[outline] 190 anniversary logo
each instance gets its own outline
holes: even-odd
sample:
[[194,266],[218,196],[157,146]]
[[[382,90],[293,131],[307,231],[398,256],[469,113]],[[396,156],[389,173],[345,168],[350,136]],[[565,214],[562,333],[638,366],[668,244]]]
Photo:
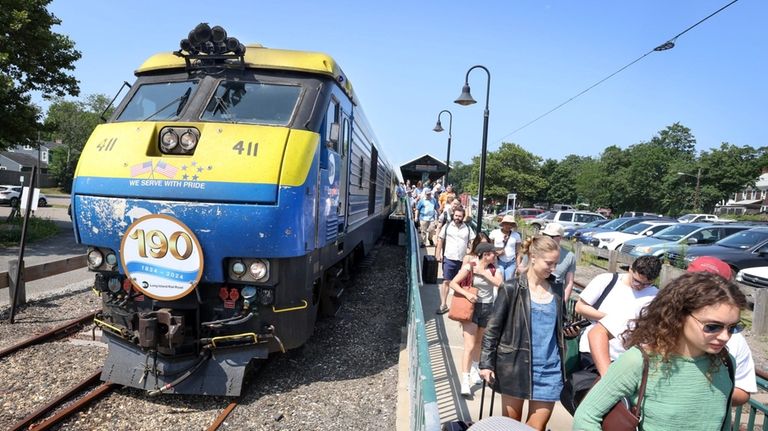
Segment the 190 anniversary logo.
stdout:
[[201,278],[203,270],[203,253],[199,242],[192,231],[180,221],[167,215],[154,214],[139,218],[129,226],[122,239],[120,248],[121,264],[125,273],[135,288],[151,298],[159,300],[172,300],[180,298],[192,292]]

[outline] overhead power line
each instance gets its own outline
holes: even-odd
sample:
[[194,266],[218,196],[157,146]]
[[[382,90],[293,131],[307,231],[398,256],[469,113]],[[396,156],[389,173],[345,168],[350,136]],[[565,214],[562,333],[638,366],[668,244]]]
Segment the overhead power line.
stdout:
[[524,129],[557,110],[601,84],[611,78],[653,53],[667,50],[673,48],[677,39],[684,34],[725,9],[737,2],[739,0],[734,0],[679,33],[662,44],[657,46],[614,72],[596,82],[590,86],[573,96],[549,110],[498,139],[494,142],[499,142],[512,135]]

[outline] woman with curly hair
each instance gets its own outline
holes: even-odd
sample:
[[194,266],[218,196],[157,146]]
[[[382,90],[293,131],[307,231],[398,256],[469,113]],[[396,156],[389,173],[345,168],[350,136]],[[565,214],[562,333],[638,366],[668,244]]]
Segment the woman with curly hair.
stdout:
[[626,397],[635,406],[643,369],[642,348],[648,356],[649,364],[646,390],[640,409],[641,416],[640,429],[645,431],[679,429],[705,430],[722,430],[734,384],[731,377],[733,359],[724,347],[733,333],[741,332],[740,312],[746,305],[746,298],[734,283],[711,273],[688,273],[676,279],[658,293],[654,300],[642,311],[633,329],[625,333],[625,345],[630,348],[610,366],[605,376],[594,386],[575,413],[573,430],[600,430],[602,418],[621,398]]

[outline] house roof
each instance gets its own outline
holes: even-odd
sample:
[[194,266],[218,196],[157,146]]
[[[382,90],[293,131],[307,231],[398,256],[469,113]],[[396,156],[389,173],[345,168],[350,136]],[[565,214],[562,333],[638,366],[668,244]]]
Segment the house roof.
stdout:
[[[37,165],[38,162],[37,157],[33,157],[29,155],[17,152],[3,151],[1,154],[5,157],[25,167],[29,167]],[[46,162],[41,162],[41,166],[47,166]]]

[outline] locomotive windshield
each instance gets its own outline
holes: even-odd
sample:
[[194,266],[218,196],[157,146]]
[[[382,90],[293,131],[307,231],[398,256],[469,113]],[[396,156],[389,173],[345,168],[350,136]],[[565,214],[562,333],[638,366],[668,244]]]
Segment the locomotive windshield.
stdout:
[[301,86],[291,85],[270,84],[255,82],[248,82],[222,81],[218,86],[214,95],[206,107],[202,117],[203,120],[212,121],[247,123],[277,125],[288,125],[297,105],[301,91]]
[[193,91],[197,87],[198,81],[182,81],[180,82],[169,82],[146,84],[140,86],[124,109],[117,118],[117,121],[136,121],[177,119]]

